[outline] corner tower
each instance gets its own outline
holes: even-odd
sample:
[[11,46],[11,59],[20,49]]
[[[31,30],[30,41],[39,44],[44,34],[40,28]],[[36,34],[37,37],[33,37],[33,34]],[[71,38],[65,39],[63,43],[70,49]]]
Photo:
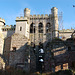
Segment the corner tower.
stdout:
[[58,9],[55,7],[54,7],[51,9],[52,17],[53,29],[52,28],[53,32],[53,38],[56,37],[58,37]]
[[24,17],[30,17],[30,9],[26,8],[24,10]]
[[2,55],[3,54],[4,42],[4,37],[2,33],[2,28],[5,24],[5,20],[1,18],[0,19],[0,54]]
[[2,32],[2,26],[5,25],[5,20],[1,18],[0,19],[0,32]]
[[30,13],[30,9],[26,8],[24,10],[24,17],[19,17],[21,18],[17,17],[16,20],[16,28],[15,33],[21,34],[24,35],[29,39],[29,23],[30,19],[29,21]]

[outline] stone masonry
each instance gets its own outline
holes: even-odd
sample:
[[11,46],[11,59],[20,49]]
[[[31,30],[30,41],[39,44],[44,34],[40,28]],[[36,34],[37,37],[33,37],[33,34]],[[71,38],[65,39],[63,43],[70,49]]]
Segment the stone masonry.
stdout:
[[[74,31],[74,29],[68,30],[70,29],[64,30],[65,29],[61,30],[58,30],[58,9],[55,7],[53,7],[50,14],[32,15],[30,13],[31,10],[29,8],[25,8],[24,11],[24,16],[18,17],[16,17],[16,25],[12,26],[14,25],[5,25],[5,20],[1,18],[0,19],[0,55],[2,62],[0,62],[1,65],[3,62],[3,68],[8,65],[11,66],[16,67],[14,68],[19,68],[27,71],[31,71],[31,72],[39,70],[41,66],[39,67],[40,64],[38,60],[40,55],[44,56],[42,58],[44,59],[44,63],[42,65],[42,70],[45,71],[56,71],[60,70],[63,65],[63,69],[67,69],[69,68],[67,67],[69,63],[70,62],[65,62],[68,60],[69,56],[72,53],[67,52],[68,44],[66,45],[62,42],[65,40],[68,38],[70,38]],[[39,47],[40,43],[42,43],[42,47],[44,51],[44,53],[42,54],[39,53],[40,45]],[[63,41],[58,41],[60,40],[56,41],[56,39],[53,44],[53,40],[56,38],[61,38]],[[61,60],[61,58],[63,59],[65,60]],[[33,46],[31,45],[32,43],[33,45]],[[74,47],[75,46],[71,47],[74,48]],[[64,59],[65,58],[67,59]],[[58,59],[60,60],[57,60]],[[66,65],[66,68],[65,67]]]

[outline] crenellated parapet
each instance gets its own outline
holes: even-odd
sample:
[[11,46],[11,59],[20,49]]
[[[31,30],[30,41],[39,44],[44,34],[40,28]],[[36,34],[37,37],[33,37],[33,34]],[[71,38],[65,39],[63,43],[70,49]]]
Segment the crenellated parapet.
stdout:
[[23,16],[19,17],[16,17],[16,21],[27,21],[28,20],[27,17],[21,17]]
[[36,19],[34,18],[38,19],[43,18],[41,19],[45,18],[48,19],[46,18],[50,18],[50,13],[49,15],[47,14],[43,15],[45,14],[38,15],[40,14],[36,15],[30,15],[30,19],[34,19],[32,18]]
[[71,33],[75,30],[73,29],[63,29],[58,31],[60,32],[58,33],[67,33],[71,32]]
[[5,26],[4,24],[2,27],[2,31],[14,30],[15,30],[16,25],[12,26],[14,25],[9,25],[11,26],[7,25]]

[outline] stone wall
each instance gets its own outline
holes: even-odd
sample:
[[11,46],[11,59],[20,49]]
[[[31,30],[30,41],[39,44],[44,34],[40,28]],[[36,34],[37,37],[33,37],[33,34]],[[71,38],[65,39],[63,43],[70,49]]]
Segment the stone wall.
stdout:
[[7,31],[3,31],[2,33],[5,39],[6,38],[11,36],[16,32],[14,30],[11,30]]
[[[28,71],[30,70],[30,64],[29,59],[30,61],[29,54],[30,56],[29,51],[28,40],[24,35],[16,34],[16,33],[11,36],[11,41],[10,54],[9,65],[16,67],[22,68]],[[14,49],[15,47],[15,51]]]
[[0,54],[3,55],[4,43],[4,37],[2,33],[0,33]]
[[3,70],[5,69],[5,64],[4,60],[0,55],[0,69],[4,69]]
[[65,30],[64,28],[63,30],[59,30],[59,38],[63,39],[64,40],[69,39],[67,38],[71,38],[71,36],[74,31],[74,29],[69,30],[71,29],[67,29]]
[[10,53],[11,41],[11,37],[8,37],[4,39],[4,49],[3,53],[6,60],[6,65],[9,65],[9,61]]
[[[66,61],[68,60],[67,55],[68,57],[67,48],[64,42],[64,41],[56,39],[54,40],[52,40],[52,42],[47,43],[45,53],[46,51],[45,57],[45,61],[44,59],[45,65],[45,70],[48,71],[54,71],[52,72],[57,71],[62,69],[62,68],[61,64],[62,66],[63,64],[68,63]],[[64,68],[67,69],[69,68]]]

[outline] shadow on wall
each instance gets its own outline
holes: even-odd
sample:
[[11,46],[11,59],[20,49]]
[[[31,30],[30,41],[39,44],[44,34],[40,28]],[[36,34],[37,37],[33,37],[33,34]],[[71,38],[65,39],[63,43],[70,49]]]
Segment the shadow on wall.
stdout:
[[[67,40],[66,41],[63,41],[59,39],[54,39],[54,40],[52,40],[52,42],[48,42],[46,46],[46,51],[48,52],[45,54],[45,61],[47,61],[45,62],[46,65],[45,65],[45,69],[48,71],[48,70],[53,69],[54,71],[58,71],[62,69],[65,70],[65,69],[72,69],[72,62],[75,62],[75,58],[74,58],[75,57],[75,50],[72,50],[72,47],[74,47],[75,48],[73,45],[74,45],[74,40],[71,40],[71,41],[67,42]],[[68,46],[71,45],[71,50],[68,49]],[[51,68],[48,67],[48,66],[51,66]],[[68,44],[70,44],[68,45]],[[49,63],[51,63],[49,64]],[[46,63],[47,62],[47,63]]]
[[11,42],[11,37],[8,37],[4,39],[4,45],[3,54],[6,61],[5,60],[7,66],[9,63],[10,50]]
[[22,69],[28,72],[31,71],[35,70],[34,71],[36,70],[36,59],[32,48],[29,48],[31,47],[27,44],[29,43],[24,43],[26,44],[20,47],[20,48],[15,50],[15,49],[11,51],[10,52],[9,65],[12,66],[16,67],[18,69]]
[[[4,52],[5,57],[6,61],[6,64],[17,68],[23,69],[27,71],[35,71],[40,70],[48,72],[53,71],[53,72],[56,71],[63,69],[64,69],[64,70],[69,68],[70,65],[71,67],[70,62],[72,59],[71,57],[70,59],[70,54],[71,56],[72,52],[67,50],[67,44],[66,42],[59,39],[54,39],[50,42],[47,41],[43,43],[40,43],[40,44],[36,46],[35,44],[32,45],[27,42],[29,42],[27,38],[25,36],[18,34],[13,34],[12,36],[5,39]],[[44,60],[44,62],[42,64],[42,68],[41,68],[39,60]],[[44,51],[44,53],[41,53],[40,50],[41,49],[45,50]],[[75,54],[75,52],[73,52],[73,57]],[[75,60],[74,57],[73,60]]]
[[[35,57],[32,49],[30,51],[30,47],[28,42],[29,42],[27,38],[23,35],[17,34],[16,33],[11,36],[12,37],[5,38],[4,50],[4,54],[6,61],[6,66],[9,65],[17,68],[21,68],[27,71],[31,70],[29,69],[31,68],[29,67],[34,68],[36,67],[34,66],[31,67],[30,65],[35,65],[36,63]],[[30,57],[31,55],[31,59]],[[33,69],[35,70],[37,69]],[[31,62],[31,63],[30,64],[30,62]]]

